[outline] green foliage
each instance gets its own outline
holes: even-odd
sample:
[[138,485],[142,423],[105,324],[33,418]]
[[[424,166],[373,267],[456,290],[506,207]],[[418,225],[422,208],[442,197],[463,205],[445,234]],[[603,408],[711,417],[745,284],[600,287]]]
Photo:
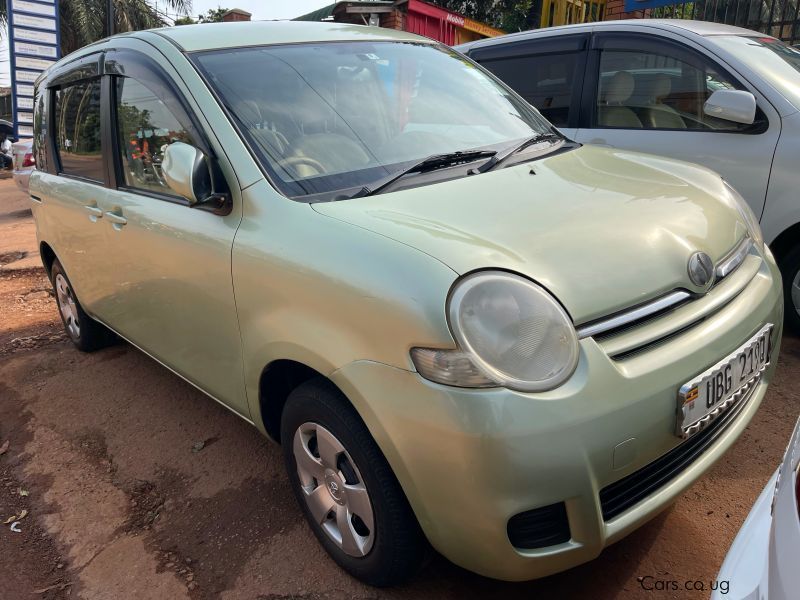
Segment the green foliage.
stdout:
[[181,17],[175,20],[174,24],[177,26],[184,25],[188,25],[200,23],[213,23],[222,22],[222,18],[229,9],[220,7],[216,9],[210,9],[204,14],[199,14],[196,20],[189,16]]
[[203,15],[198,15],[198,23],[211,23],[222,22],[222,17],[229,9],[220,7],[216,9],[210,9]]
[[494,27],[510,32],[526,30],[538,27],[541,13],[542,0],[432,0],[437,4],[446,9],[458,12],[472,19],[484,22]]
[[[668,18],[691,19],[695,9],[695,2],[687,2],[687,3],[658,7],[651,10],[651,18]],[[720,21],[724,22],[724,11],[721,17]],[[722,2],[723,6],[723,10],[727,9]]]
[[131,104],[121,103],[117,106],[120,133],[122,140],[127,140],[130,135],[136,136],[137,132],[146,130],[154,127],[150,120],[151,116],[150,110],[145,109],[143,110]]
[[[107,36],[106,19],[108,0],[61,0],[59,4],[61,23],[61,48],[64,55]],[[169,24],[165,14],[161,12],[148,0],[113,0],[115,11],[115,33],[160,27]],[[187,15],[192,9],[192,0],[165,0],[170,9]],[[0,0],[0,32],[5,37],[5,27],[7,23],[7,0]]]

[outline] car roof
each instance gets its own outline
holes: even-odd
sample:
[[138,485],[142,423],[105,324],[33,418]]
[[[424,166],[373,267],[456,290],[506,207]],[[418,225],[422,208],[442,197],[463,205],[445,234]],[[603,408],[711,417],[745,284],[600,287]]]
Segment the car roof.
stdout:
[[613,29],[624,25],[626,30],[635,29],[659,29],[667,31],[681,30],[705,37],[719,35],[743,35],[765,37],[770,37],[765,34],[739,27],[718,23],[704,21],[677,19],[628,19],[559,26],[520,32],[498,37],[474,41],[455,47],[463,53],[475,48],[546,36],[552,36],[560,34],[586,32],[594,30]]
[[[148,30],[168,38],[183,50],[189,52],[216,49],[279,44],[339,41],[395,41],[435,43],[433,40],[404,32],[386,28],[340,23],[288,21],[250,21],[240,22],[188,25]],[[138,32],[130,35],[136,36]]]

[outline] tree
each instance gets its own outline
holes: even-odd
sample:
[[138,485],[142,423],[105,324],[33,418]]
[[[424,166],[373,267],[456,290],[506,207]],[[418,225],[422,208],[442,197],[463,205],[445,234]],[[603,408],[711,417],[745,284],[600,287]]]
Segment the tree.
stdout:
[[198,23],[213,23],[222,22],[222,18],[224,14],[228,12],[229,9],[220,7],[216,9],[209,9],[205,15],[198,15]]
[[437,4],[445,8],[462,14],[468,17],[485,23],[508,32],[527,30],[539,27],[542,7],[542,0],[432,0]]
[[217,9],[210,9],[204,14],[198,15],[197,20],[192,19],[189,15],[175,20],[174,24],[177,26],[184,25],[188,25],[200,23],[213,23],[222,22],[224,14],[230,9],[218,7]]
[[[60,0],[61,34],[61,50],[64,55],[109,35],[106,25],[107,0]],[[115,33],[153,28],[170,24],[166,14],[159,11],[147,0],[113,0],[115,12]],[[192,0],[165,0],[166,4],[173,10],[187,15],[192,9]],[[0,0],[0,33],[5,34],[7,22],[7,0]]]

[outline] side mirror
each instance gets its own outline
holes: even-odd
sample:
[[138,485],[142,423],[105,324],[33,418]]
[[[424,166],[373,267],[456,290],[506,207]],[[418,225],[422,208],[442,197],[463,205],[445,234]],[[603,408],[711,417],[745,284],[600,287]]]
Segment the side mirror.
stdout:
[[168,185],[173,191],[187,200],[191,206],[207,201],[212,195],[213,189],[209,165],[203,152],[194,146],[180,142],[173,142],[166,147],[163,154],[162,173]]
[[704,105],[704,111],[706,115],[738,123],[747,124],[753,124],[755,120],[756,110],[756,100],[753,94],[747,91],[735,90],[715,90]]

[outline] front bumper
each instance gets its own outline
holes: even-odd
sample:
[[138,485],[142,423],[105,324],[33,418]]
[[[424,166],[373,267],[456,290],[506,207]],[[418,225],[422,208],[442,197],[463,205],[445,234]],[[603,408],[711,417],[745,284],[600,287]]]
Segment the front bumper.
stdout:
[[[582,340],[578,370],[566,384],[547,393],[525,394],[503,389],[483,390],[458,389],[431,383],[415,373],[368,361],[357,361],[335,372],[331,377],[355,405],[391,465],[433,547],[458,565],[487,576],[508,580],[526,580],[548,575],[587,561],[661,511],[716,462],[736,440],[759,407],[777,363],[782,327],[782,297],[779,274],[772,260],[765,260],[761,271],[741,294],[709,319],[647,351],[621,361],[612,360],[592,338]],[[681,385],[736,349],[767,322],[774,323],[772,361],[746,404],[708,448],[676,476],[630,508],[612,518],[604,520],[599,498],[600,490],[653,462],[682,442],[675,434],[677,391]],[[506,531],[509,519],[520,512],[564,502],[570,527],[570,541],[534,550],[523,550],[513,547]]]

